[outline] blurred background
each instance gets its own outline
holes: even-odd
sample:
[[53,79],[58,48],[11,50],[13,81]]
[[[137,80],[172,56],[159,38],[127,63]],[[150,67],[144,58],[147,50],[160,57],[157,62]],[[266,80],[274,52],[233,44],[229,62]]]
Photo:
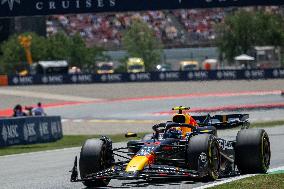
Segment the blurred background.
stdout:
[[[153,11],[117,13],[103,13],[47,16],[4,18],[0,18],[0,74],[18,74],[22,75],[33,74],[30,68],[32,64],[37,64],[41,61],[54,61],[63,60],[67,62],[69,73],[103,73],[126,72],[161,71],[203,69],[227,69],[278,68],[283,66],[283,60],[284,28],[283,16],[284,10],[283,6],[256,7],[236,8],[232,7],[226,8]],[[142,69],[131,70],[129,65],[140,66],[128,58],[141,58]],[[29,44],[25,46],[19,36],[25,37],[29,36]]]

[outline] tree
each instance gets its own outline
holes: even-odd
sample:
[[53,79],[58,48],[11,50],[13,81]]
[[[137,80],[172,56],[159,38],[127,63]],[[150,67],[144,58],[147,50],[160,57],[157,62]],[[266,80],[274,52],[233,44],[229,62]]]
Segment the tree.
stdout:
[[[18,35],[12,35],[10,38],[1,45],[1,50],[2,54],[1,58],[0,65],[4,73],[13,73],[20,67],[26,67],[26,57],[25,52],[23,48],[19,43],[18,39]],[[32,37],[31,51],[32,51],[33,60],[36,61],[41,57],[47,56],[46,55],[45,45],[46,43],[45,38],[39,36],[34,33],[30,33],[28,34],[26,33],[22,35],[31,35]]]
[[[48,38],[47,39],[46,50],[47,48],[47,56],[46,58],[45,56],[45,60],[65,60],[70,61],[71,57],[72,40],[67,35],[62,32],[60,32]],[[40,59],[43,60],[44,60],[44,59]]]
[[122,41],[124,47],[127,51],[130,57],[139,57],[143,59],[145,63],[146,70],[149,71],[153,69],[156,64],[160,62],[161,55],[162,51],[162,44],[155,36],[155,34],[153,30],[148,27],[148,25],[140,20],[134,20],[130,28],[123,34]]
[[105,49],[98,47],[94,46],[90,48],[87,48],[85,44],[85,43],[80,35],[77,34],[71,37],[70,60],[70,65],[79,67],[84,69],[90,71],[94,70],[96,61],[99,60],[106,60],[108,57],[103,54],[103,50]]
[[282,46],[284,41],[284,25],[283,18],[279,15],[274,15],[270,13],[260,12],[250,12],[242,10],[229,15],[226,17],[224,23],[219,24],[216,28],[217,34],[217,45],[221,54],[223,54],[225,59],[232,63],[234,57],[243,53],[248,54],[253,50],[254,46],[262,46],[267,45],[278,46]]
[[[81,36],[77,35],[70,37],[63,33],[58,33],[53,36],[49,38],[42,37],[37,35],[33,33],[27,33],[26,35],[31,35],[32,37],[31,50],[33,62],[36,62],[42,60],[67,60],[71,66],[77,66],[81,68],[87,68],[89,69],[94,66],[96,59],[104,59],[108,58],[103,54],[103,49],[95,46],[90,48],[86,46]],[[1,45],[0,66],[0,72],[7,73],[11,74],[17,72],[15,71],[21,69],[25,69],[29,66],[25,63],[26,61],[25,52],[23,48],[19,43],[18,39],[18,35],[13,35],[6,41]]]

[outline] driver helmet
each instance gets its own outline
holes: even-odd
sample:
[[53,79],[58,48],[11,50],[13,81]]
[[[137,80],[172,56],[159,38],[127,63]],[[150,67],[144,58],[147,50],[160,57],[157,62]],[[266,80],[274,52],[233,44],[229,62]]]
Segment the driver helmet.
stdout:
[[166,134],[166,137],[169,138],[181,139],[182,135],[182,132],[180,128],[178,127],[173,127],[169,129]]

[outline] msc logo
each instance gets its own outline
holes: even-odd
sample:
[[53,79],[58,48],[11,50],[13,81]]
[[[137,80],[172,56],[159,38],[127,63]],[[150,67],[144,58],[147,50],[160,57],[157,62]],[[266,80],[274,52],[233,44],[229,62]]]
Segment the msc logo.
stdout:
[[11,10],[12,11],[14,4],[15,1],[16,3],[20,4],[20,0],[1,0],[1,5],[2,5],[6,3],[8,3],[10,11]]

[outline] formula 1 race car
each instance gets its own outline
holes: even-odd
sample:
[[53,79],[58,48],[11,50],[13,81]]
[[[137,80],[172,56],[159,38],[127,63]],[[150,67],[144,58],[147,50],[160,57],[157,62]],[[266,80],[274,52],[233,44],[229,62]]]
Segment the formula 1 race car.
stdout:
[[[80,182],[89,187],[100,187],[107,186],[111,179],[119,179],[123,180],[134,179],[143,179],[148,180],[158,178],[183,178],[188,179],[201,178],[210,181],[221,177],[232,176],[240,174],[253,173],[266,173],[269,167],[271,154],[268,134],[262,129],[249,129],[248,114],[238,114],[210,116],[192,116],[182,111],[189,109],[184,107],[177,107],[172,110],[178,110],[178,113],[174,115],[172,121],[158,124],[153,126],[154,134],[148,134],[140,140],[133,140],[128,142],[126,147],[112,148],[112,142],[108,137],[104,136],[99,139],[87,139],[81,149],[79,163],[80,179],[78,173],[77,156],[75,159],[71,177],[71,182]],[[217,131],[214,125],[225,125],[230,124],[240,125],[241,129],[238,132],[235,140],[227,140],[217,137]],[[133,137],[138,136],[134,133],[127,133],[125,137]],[[218,122],[219,118],[222,118],[223,122]]]

